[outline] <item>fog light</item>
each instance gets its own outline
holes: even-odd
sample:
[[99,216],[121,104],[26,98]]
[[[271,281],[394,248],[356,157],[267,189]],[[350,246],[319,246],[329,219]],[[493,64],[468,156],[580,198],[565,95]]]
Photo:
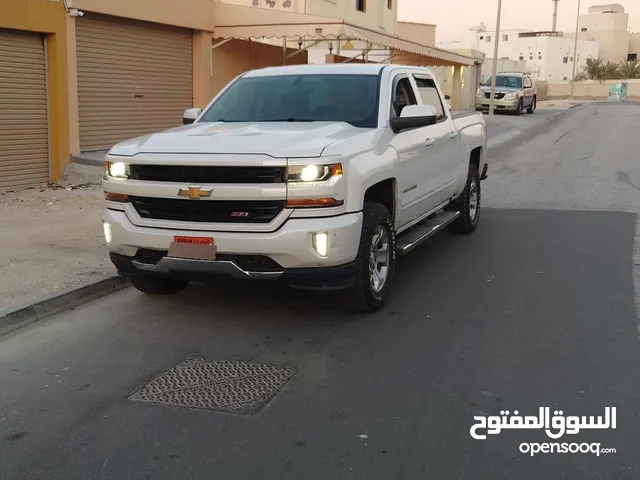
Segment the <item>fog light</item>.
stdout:
[[325,232],[318,232],[312,234],[312,246],[315,251],[322,257],[327,257],[328,249],[328,234]]
[[103,228],[105,240],[107,244],[110,244],[112,240],[112,233],[111,224],[107,222],[103,222]]

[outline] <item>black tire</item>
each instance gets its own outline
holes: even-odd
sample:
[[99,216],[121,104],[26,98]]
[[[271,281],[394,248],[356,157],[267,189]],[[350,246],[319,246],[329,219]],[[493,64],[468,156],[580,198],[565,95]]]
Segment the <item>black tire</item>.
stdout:
[[535,111],[537,104],[537,100],[535,96],[534,97],[532,103],[527,109],[527,113],[529,114],[533,114]]
[[[391,215],[385,206],[377,203],[365,203],[363,211],[363,225],[358,253],[355,263],[356,272],[355,285],[350,289],[339,293],[339,302],[343,309],[357,313],[365,313],[377,311],[384,306],[391,292],[395,273],[396,257],[396,238]],[[380,226],[387,234],[387,247],[389,251],[386,279],[382,284],[382,288],[377,292],[372,285],[371,277],[370,262],[373,256],[373,238]]]
[[524,104],[522,99],[521,98],[518,104],[517,110],[515,111],[515,115],[519,116],[520,115],[523,113],[524,108]]
[[134,287],[141,292],[148,294],[165,295],[177,293],[183,290],[190,283],[187,281],[158,277],[142,275],[131,276],[131,282]]
[[[449,209],[459,211],[460,215],[456,220],[449,225],[449,232],[467,234],[473,233],[476,229],[480,218],[481,194],[481,184],[478,169],[474,164],[470,164],[467,182],[464,191],[457,200],[453,203]],[[474,188],[477,193],[475,204],[475,209],[472,208],[473,202],[473,194]]]

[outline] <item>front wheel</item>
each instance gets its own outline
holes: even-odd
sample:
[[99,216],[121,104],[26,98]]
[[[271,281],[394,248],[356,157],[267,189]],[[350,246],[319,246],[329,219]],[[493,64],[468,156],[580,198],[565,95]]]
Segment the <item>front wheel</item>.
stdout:
[[460,216],[449,226],[449,230],[454,233],[470,234],[476,230],[480,215],[481,196],[480,177],[478,170],[475,164],[470,164],[467,182],[464,190],[460,197],[453,203],[452,207],[460,212]]
[[395,272],[396,254],[395,232],[393,227],[391,215],[385,206],[377,203],[365,203],[363,211],[363,224],[358,254],[355,263],[356,273],[354,286],[349,290],[339,293],[340,302],[343,308],[352,312],[366,313],[376,311],[383,307],[387,300],[391,291]]
[[537,106],[537,102],[536,97],[534,97],[531,104],[527,109],[527,113],[529,114],[533,114]]
[[187,281],[172,279],[168,278],[143,275],[136,275],[131,277],[131,282],[134,287],[141,292],[148,294],[164,295],[177,293],[182,290],[188,285]]
[[517,110],[515,111],[515,115],[519,115],[518,116],[522,114],[524,109],[524,104],[522,99],[520,99],[517,106]]

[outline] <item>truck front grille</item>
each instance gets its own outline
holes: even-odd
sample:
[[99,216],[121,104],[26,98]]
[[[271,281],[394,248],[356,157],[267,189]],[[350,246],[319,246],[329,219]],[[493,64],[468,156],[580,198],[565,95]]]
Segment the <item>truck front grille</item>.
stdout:
[[159,182],[208,183],[258,184],[285,183],[286,167],[228,166],[188,166],[166,165],[140,165],[132,164],[130,168],[129,178],[134,180],[155,181]]
[[[495,94],[495,98],[496,100],[500,100],[504,98],[505,94],[496,92]],[[485,98],[490,99],[491,95],[490,92],[485,92]]]
[[138,213],[142,218],[176,221],[220,223],[270,223],[285,207],[286,201],[282,200],[270,201],[233,201],[172,199],[130,196],[130,200]]

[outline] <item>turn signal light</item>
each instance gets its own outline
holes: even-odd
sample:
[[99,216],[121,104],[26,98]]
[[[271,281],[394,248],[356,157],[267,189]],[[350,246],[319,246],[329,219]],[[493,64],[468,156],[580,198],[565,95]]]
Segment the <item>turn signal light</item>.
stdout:
[[345,202],[342,200],[337,200],[334,198],[319,198],[317,199],[292,199],[288,200],[287,205],[290,208],[301,208],[324,207],[333,207],[342,206]]
[[109,201],[117,202],[121,203],[125,203],[129,202],[129,198],[128,195],[119,193],[105,192],[105,199]]

